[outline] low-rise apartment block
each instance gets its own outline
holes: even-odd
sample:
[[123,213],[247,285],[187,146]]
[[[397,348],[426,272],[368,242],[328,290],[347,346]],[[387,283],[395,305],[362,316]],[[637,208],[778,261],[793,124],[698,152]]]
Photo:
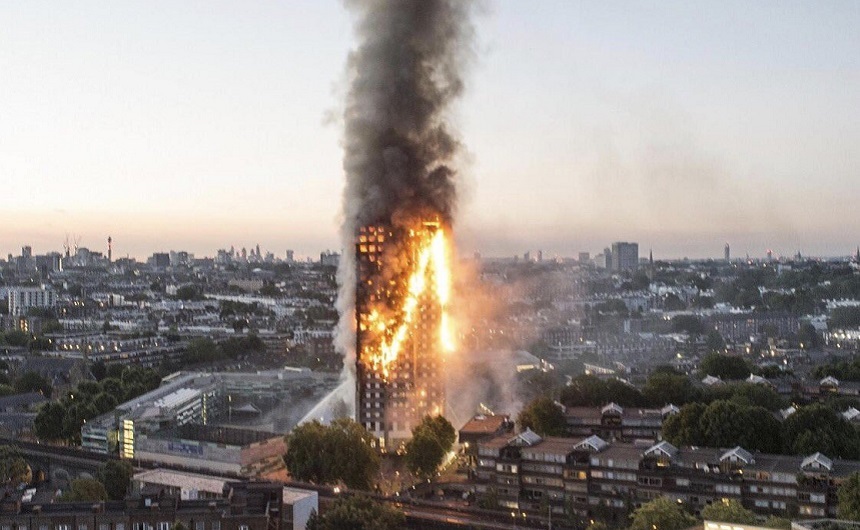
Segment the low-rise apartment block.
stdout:
[[752,453],[740,447],[728,449],[685,447],[677,448],[664,441],[652,445],[621,442],[610,443],[594,435],[584,438],[543,438],[528,430],[518,435],[499,436],[479,443],[477,465],[474,472],[476,493],[479,498],[495,501],[501,508],[546,514],[548,510],[558,514],[570,513],[622,522],[629,512],[644,503],[661,496],[672,498],[696,511],[713,502],[733,498],[757,513],[807,517],[830,517],[836,514],[836,491],[839,484],[860,469],[860,461],[832,460],[820,452],[806,457]]

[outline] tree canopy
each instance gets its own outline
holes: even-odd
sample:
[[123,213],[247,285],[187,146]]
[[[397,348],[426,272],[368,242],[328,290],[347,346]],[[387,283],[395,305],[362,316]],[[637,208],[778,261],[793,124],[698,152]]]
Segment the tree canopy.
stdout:
[[296,479],[320,484],[331,484],[342,482],[348,487],[358,489],[369,489],[380,466],[379,456],[372,446],[372,437],[361,425],[350,419],[342,418],[333,421],[328,427],[315,420],[296,427],[291,434],[287,436],[287,450],[283,458],[290,474]]
[[406,445],[406,464],[411,473],[423,478],[428,478],[433,476],[456,440],[456,431],[448,420],[441,416],[432,417],[427,415],[412,431],[413,435]]
[[348,497],[340,497],[322,514],[313,513],[307,524],[307,530],[398,530],[403,527],[405,520],[403,513],[387,504],[383,504],[363,495],[356,495]]
[[682,506],[666,497],[659,497],[636,509],[632,515],[632,520],[629,530],[683,530],[696,524],[696,519],[684,510]]
[[783,444],[785,452],[789,454],[810,454],[816,452],[821,452],[831,458],[840,458],[855,459],[860,458],[860,435],[855,427],[840,415],[831,409],[821,404],[815,404],[808,406],[802,407],[783,422]]
[[860,473],[854,473],[844,482],[839,486],[838,493],[838,514],[840,518],[855,521],[860,521]]
[[751,368],[748,362],[740,357],[720,354],[712,352],[704,356],[700,364],[700,375],[704,376],[709,375],[728,380],[738,380],[747,378],[751,372]]
[[721,502],[715,501],[702,509],[701,513],[701,517],[705,520],[720,522],[753,525],[757,525],[757,519],[755,514],[751,511],[747,509],[736,499],[725,499]]
[[97,480],[93,479],[76,479],[71,482],[70,487],[61,497],[62,501],[68,502],[91,501],[91,502],[107,500],[108,494],[103,484]]
[[561,436],[565,434],[566,430],[566,419],[561,409],[551,398],[545,397],[539,397],[527,405],[520,413],[518,417],[518,423],[522,429],[528,428],[540,435],[545,436]]

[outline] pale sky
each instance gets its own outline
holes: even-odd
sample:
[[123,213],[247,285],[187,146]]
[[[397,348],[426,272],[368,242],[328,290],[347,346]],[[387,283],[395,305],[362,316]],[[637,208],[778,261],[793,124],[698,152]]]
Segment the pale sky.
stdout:
[[[597,252],[614,240],[635,240],[658,257],[721,256],[724,243],[730,241],[734,255],[792,254],[847,255],[860,241],[860,1],[631,2],[489,0],[477,20],[477,58],[454,118],[467,149],[456,238],[464,254],[505,255],[543,249],[545,256]],[[81,245],[103,251],[108,234],[114,238],[114,255],[144,257],[157,250],[182,249],[209,256],[219,247],[260,245],[282,256],[287,248],[307,256],[338,247],[340,196],[343,183],[340,112],[346,55],[354,45],[350,16],[338,0],[25,2],[0,1],[0,252],[18,254],[25,243],[39,253],[61,249],[66,233],[81,235]]]

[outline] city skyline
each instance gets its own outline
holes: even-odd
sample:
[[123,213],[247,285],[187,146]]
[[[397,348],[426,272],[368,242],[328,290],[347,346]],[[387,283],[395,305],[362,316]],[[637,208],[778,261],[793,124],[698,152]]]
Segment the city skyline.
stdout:
[[[726,240],[735,256],[794,255],[850,255],[858,242],[848,228],[860,225],[859,156],[848,149],[860,139],[860,106],[855,104],[860,82],[860,41],[853,29],[860,7],[848,2],[743,5],[744,19],[737,18],[739,5],[546,3],[537,8],[503,2],[489,4],[477,21],[474,67],[455,117],[467,152],[456,236],[461,253],[506,256],[543,248],[545,256],[575,256],[580,249],[595,253],[617,239],[635,241],[659,257],[720,257]],[[0,174],[8,184],[0,224],[0,251],[5,255],[30,244],[36,253],[61,250],[65,233],[81,234],[81,245],[103,252],[108,234],[114,236],[114,256],[145,257],[158,250],[183,249],[206,256],[229,244],[257,244],[282,256],[287,248],[311,257],[326,249],[339,250],[339,214],[343,181],[340,122],[346,54],[353,48],[351,20],[338,1],[284,5],[186,4],[82,4],[72,7],[32,4],[0,7],[9,30],[0,37],[0,94]]]

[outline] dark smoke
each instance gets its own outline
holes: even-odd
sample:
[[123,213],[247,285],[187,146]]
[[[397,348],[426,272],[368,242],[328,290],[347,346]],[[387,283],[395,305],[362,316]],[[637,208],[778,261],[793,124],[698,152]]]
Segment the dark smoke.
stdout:
[[346,3],[359,14],[357,33],[361,43],[351,55],[348,64],[351,82],[345,113],[345,152],[344,167],[347,179],[344,202],[346,240],[352,242],[357,227],[378,222],[397,225],[408,222],[417,215],[433,215],[450,222],[455,206],[455,172],[450,164],[460,145],[446,121],[446,112],[451,104],[463,91],[462,67],[469,54],[472,32],[470,21],[471,2],[459,0],[365,0]]
[[358,227],[377,223],[395,227],[407,227],[422,219],[437,219],[450,227],[456,204],[456,172],[452,164],[460,145],[447,120],[451,104],[463,91],[463,67],[471,55],[473,2],[464,0],[348,0],[345,4],[357,14],[356,32],[360,42],[347,61],[350,84],[345,110],[344,167],[346,175],[343,231],[344,252],[339,272],[341,289],[338,303],[341,315],[338,344],[347,357],[346,366],[351,370],[354,358],[353,310],[355,297],[354,261],[353,250]]

